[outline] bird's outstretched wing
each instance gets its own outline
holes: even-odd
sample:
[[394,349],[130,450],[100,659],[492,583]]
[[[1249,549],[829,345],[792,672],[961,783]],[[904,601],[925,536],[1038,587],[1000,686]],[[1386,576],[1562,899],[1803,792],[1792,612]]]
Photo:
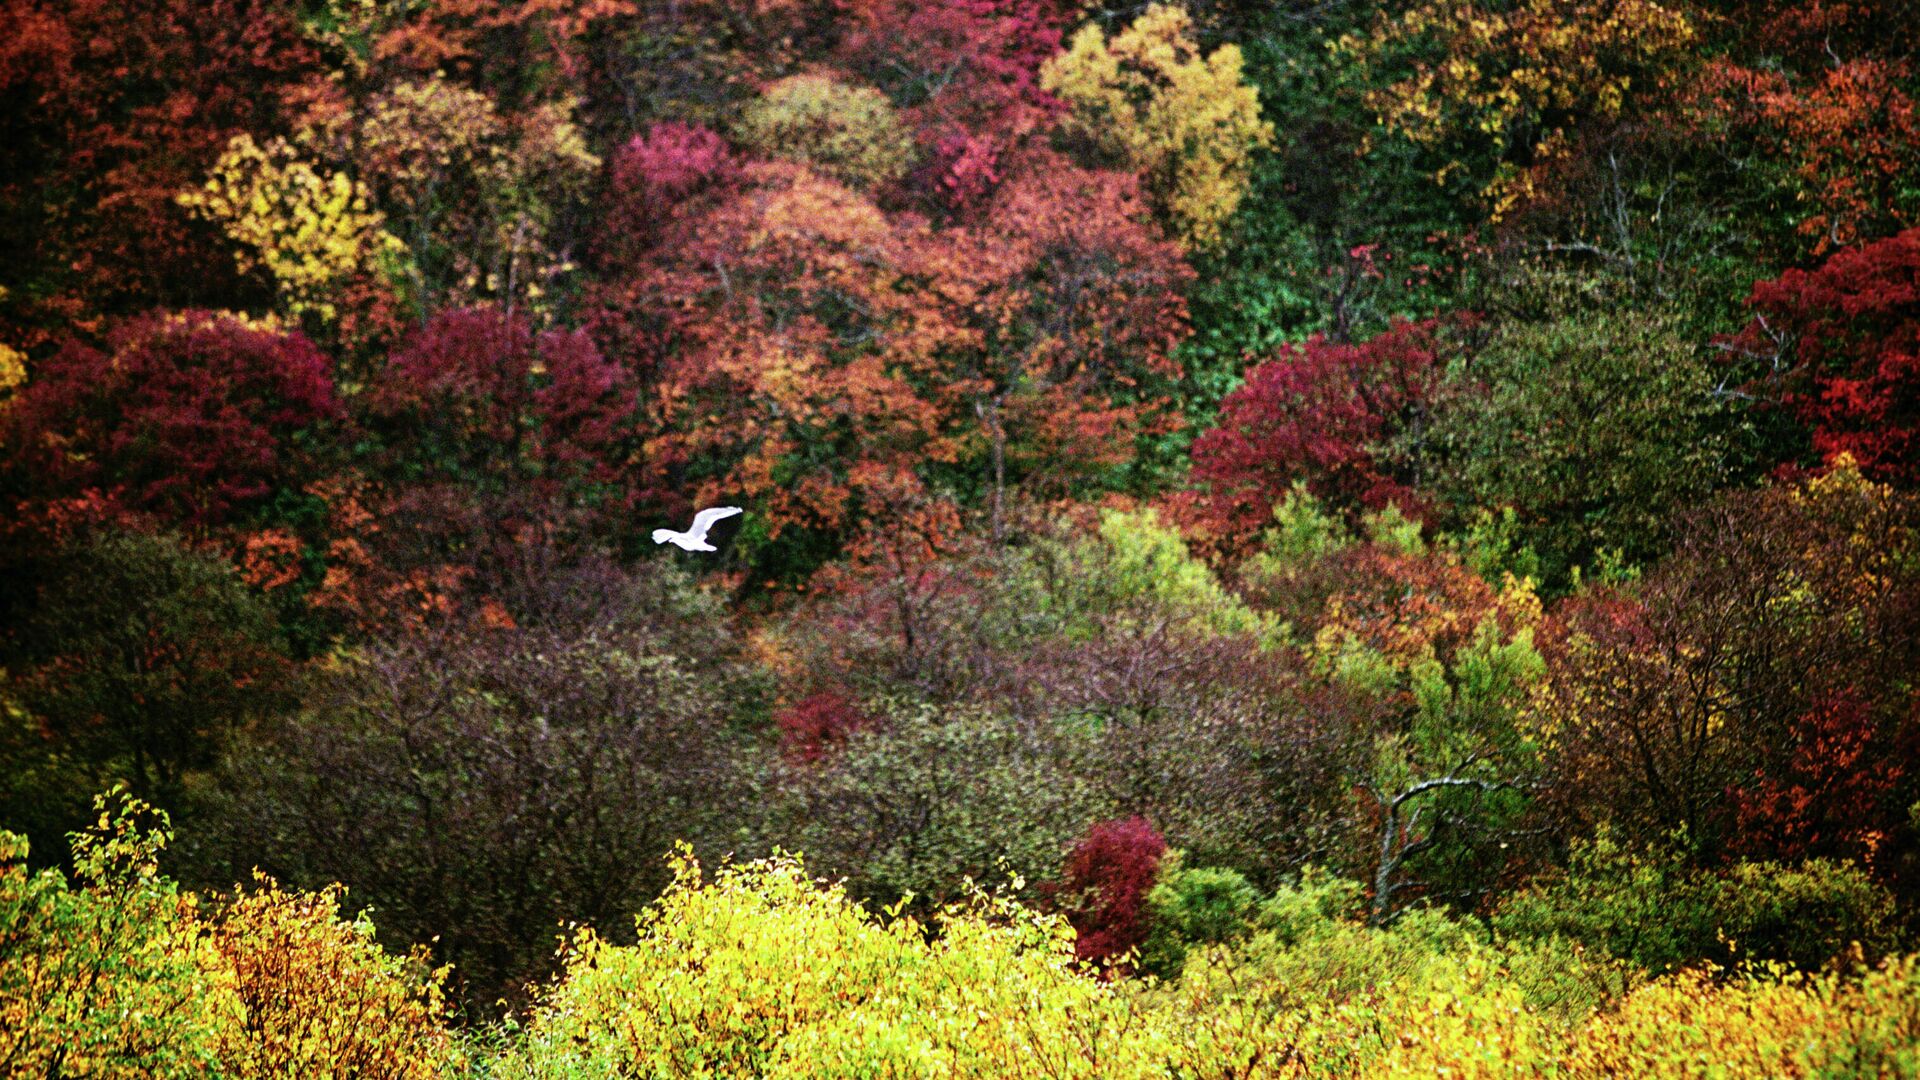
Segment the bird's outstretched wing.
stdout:
[[699,511],[692,524],[687,531],[690,536],[697,538],[703,538],[713,525],[720,520],[743,513],[742,507],[714,507]]

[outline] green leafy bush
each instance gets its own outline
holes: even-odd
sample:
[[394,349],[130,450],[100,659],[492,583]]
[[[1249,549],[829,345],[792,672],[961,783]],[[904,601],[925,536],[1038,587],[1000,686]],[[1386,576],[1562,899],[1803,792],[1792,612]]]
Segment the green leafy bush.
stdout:
[[1855,942],[1876,956],[1897,944],[1892,896],[1857,865],[1814,858],[1794,867],[1770,862],[1741,862],[1721,871],[1693,868],[1670,846],[1631,850],[1604,835],[1575,849],[1569,868],[1504,900],[1492,922],[1501,934],[1530,939],[1559,937],[1656,972],[1707,961],[1728,965],[1743,960],[1771,960],[1813,970],[1844,954]]
[[1220,944],[1249,929],[1259,898],[1257,891],[1236,870],[1214,867],[1183,867],[1177,850],[1162,863],[1160,877],[1146,897],[1150,931],[1141,951],[1141,969],[1164,977],[1177,976],[1192,945]]
[[1717,377],[1706,354],[1663,313],[1615,310],[1577,311],[1541,321],[1508,323],[1471,360],[1456,364],[1423,440],[1444,461],[1436,487],[1463,517],[1479,509],[1516,512],[1515,547],[1536,552],[1547,583],[1564,586],[1579,566],[1591,572],[1608,553],[1632,563],[1646,562],[1664,551],[1674,518],[1732,479],[1734,418],[1714,391]]
[[1103,511],[1095,535],[1039,544],[1008,584],[1005,602],[1012,612],[1024,613],[1026,632],[1052,631],[1083,637],[1092,633],[1093,622],[1103,615],[1122,614],[1144,621],[1168,621],[1209,634],[1268,634],[1271,625],[1221,584],[1207,564],[1191,553],[1178,530],[1162,522],[1153,511]]
[[30,874],[26,868],[27,842],[18,833],[0,832],[0,1000],[0,1062],[11,1076],[198,1077],[216,1069],[221,1033],[233,1021],[236,1002],[206,975],[218,966],[214,947],[195,933],[193,899],[157,871],[157,857],[171,837],[166,817],[121,790],[93,801],[97,818],[90,830],[73,835],[73,880],[53,868]]
[[79,541],[59,554],[34,609],[20,622],[12,639],[9,695],[15,710],[0,738],[0,818],[42,847],[55,848],[63,832],[84,822],[87,793],[125,780],[140,797],[178,808],[194,775],[211,767],[237,730],[290,705],[289,663],[270,609],[224,561],[172,537],[109,532]]
[[875,726],[849,734],[840,750],[823,764],[789,766],[780,776],[781,795],[765,828],[772,841],[809,850],[815,866],[844,878],[851,894],[875,905],[912,901],[919,912],[960,897],[965,879],[990,880],[1012,872],[1033,883],[1053,876],[1068,849],[1093,822],[1114,816],[1072,764],[1084,757],[1088,733],[973,710],[904,706],[885,711]]

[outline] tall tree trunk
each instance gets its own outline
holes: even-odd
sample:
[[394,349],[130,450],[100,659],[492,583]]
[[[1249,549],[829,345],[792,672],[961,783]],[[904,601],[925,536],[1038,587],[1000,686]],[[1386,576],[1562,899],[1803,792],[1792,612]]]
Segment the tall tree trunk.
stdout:
[[990,444],[990,457],[993,475],[990,503],[991,536],[995,545],[1000,545],[1004,538],[1004,500],[1006,436],[1001,420],[1001,401],[997,397],[990,402],[975,402],[976,413],[987,430]]

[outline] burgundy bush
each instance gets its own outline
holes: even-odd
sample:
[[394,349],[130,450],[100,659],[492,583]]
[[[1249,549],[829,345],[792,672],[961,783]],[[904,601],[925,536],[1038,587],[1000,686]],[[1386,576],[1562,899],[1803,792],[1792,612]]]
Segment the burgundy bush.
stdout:
[[495,309],[477,308],[443,312],[418,331],[378,377],[372,397],[373,411],[387,423],[389,445],[401,467],[462,479],[514,476],[563,486],[611,481],[620,471],[616,453],[636,404],[630,377],[621,367],[603,358],[584,332],[532,332],[521,320]]
[[816,763],[841,744],[854,732],[872,726],[873,720],[840,694],[825,692],[811,695],[780,712],[775,719],[780,735],[782,753],[791,761],[804,764]]
[[1161,834],[1142,817],[1097,823],[1067,857],[1058,894],[1068,906],[1067,916],[1077,932],[1076,953],[1083,961],[1103,963],[1142,945],[1149,929],[1145,898],[1155,882],[1167,845]]
[[130,320],[110,335],[106,352],[74,340],[40,366],[3,417],[8,500],[29,508],[95,491],[118,513],[148,514],[170,523],[197,528],[220,525],[258,505],[276,489],[296,488],[312,473],[304,440],[345,415],[335,392],[331,361],[302,335],[256,328],[216,313],[192,312]]

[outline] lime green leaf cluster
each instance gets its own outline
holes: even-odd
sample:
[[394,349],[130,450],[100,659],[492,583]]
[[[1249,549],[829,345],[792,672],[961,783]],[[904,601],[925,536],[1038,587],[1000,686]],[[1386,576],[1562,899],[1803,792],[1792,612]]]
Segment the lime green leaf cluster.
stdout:
[[1185,867],[1182,853],[1175,849],[1163,859],[1158,879],[1146,897],[1150,929],[1141,951],[1140,969],[1164,977],[1178,974],[1192,946],[1224,943],[1248,929],[1260,895],[1238,871],[1220,867]]
[[1267,619],[1222,585],[1208,565],[1191,553],[1177,529],[1162,523],[1154,510],[1107,510],[1102,513],[1097,535],[1067,545],[1059,566],[1051,568],[1049,588],[1039,589],[1027,605],[1037,618],[1062,623],[1068,633],[1090,632],[1091,619],[1106,613],[1137,611],[1143,619],[1162,620],[1204,633],[1271,635],[1278,633]]
[[17,834],[0,831],[0,1063],[13,1076],[191,1077],[204,1075],[215,1067],[220,1034],[234,1019],[237,1004],[228,988],[203,976],[217,965],[211,945],[192,932],[194,901],[157,872],[157,854],[172,837],[166,819],[129,795],[95,798],[95,827],[74,837],[75,883],[56,870],[26,871],[27,843]]
[[1153,1067],[1158,1036],[1141,1018],[1127,991],[1076,972],[1069,927],[983,893],[943,910],[932,927],[906,917],[876,918],[835,886],[817,884],[793,856],[720,869],[710,881],[684,852],[675,862],[675,884],[638,922],[638,942],[618,947],[587,931],[574,940],[565,976],[547,997],[503,1071],[511,1076],[840,1077],[852,1076],[1139,1077],[1166,1075]]

